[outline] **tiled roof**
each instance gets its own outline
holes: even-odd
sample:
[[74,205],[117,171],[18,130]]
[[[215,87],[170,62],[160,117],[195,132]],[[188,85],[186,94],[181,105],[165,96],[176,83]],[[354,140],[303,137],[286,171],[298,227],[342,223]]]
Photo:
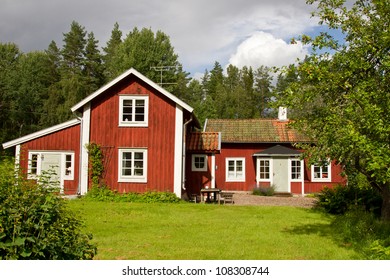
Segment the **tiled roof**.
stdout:
[[220,133],[218,132],[193,132],[188,135],[187,143],[187,147],[186,145],[188,151],[197,152],[219,152],[220,148]]
[[294,129],[288,126],[289,122],[272,119],[209,119],[206,124],[205,131],[208,132],[221,132],[222,142],[225,143],[287,143],[306,142],[310,142],[309,138],[301,134]]

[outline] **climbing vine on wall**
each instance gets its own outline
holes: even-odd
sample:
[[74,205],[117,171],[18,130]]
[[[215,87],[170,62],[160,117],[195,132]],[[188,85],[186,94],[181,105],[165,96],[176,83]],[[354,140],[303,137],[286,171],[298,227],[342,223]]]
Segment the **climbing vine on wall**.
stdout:
[[89,164],[90,174],[92,182],[92,187],[98,187],[101,185],[101,181],[104,170],[103,159],[103,155],[102,151],[101,146],[95,143],[90,143],[86,145],[89,155]]

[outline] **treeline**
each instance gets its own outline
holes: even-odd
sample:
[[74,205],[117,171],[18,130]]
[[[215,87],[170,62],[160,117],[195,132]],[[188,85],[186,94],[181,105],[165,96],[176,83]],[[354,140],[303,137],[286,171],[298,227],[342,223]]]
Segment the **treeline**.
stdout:
[[161,73],[157,67],[170,66],[162,72],[164,87],[194,108],[201,123],[207,118],[242,118],[269,117],[272,112],[269,103],[277,98],[277,93],[286,82],[286,78],[280,76],[274,88],[272,78],[272,69],[263,66],[254,70],[249,67],[240,68],[230,65],[225,73],[218,61],[210,71],[206,70],[201,81],[189,79],[189,73],[185,72],[173,47],[168,36],[161,31],[154,32],[145,28],[141,30],[135,28],[124,37],[116,22],[109,40],[101,50],[93,32],[87,32],[84,27],[75,21],[71,23],[69,32],[63,34],[63,44],[60,48],[53,40],[46,50],[23,53],[15,43],[0,43],[0,144],[10,140],[65,121],[74,117],[69,108],[120,74],[132,67],[157,83],[161,82]]

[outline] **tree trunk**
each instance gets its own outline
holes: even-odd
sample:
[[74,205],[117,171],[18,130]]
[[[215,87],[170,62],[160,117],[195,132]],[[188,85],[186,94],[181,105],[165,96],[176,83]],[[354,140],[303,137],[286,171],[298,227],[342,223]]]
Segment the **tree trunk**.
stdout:
[[383,201],[382,203],[381,216],[382,220],[386,221],[390,221],[390,190],[389,186],[385,185],[383,187],[381,192]]

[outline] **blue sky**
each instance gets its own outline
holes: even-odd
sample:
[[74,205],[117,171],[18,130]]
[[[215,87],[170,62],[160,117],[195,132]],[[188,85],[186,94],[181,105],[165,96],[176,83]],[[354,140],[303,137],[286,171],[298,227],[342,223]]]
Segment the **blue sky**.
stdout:
[[105,45],[111,34],[114,25],[117,21],[124,36],[135,27],[141,28],[146,27],[155,31],[160,30],[170,36],[171,42],[185,70],[196,76],[213,67],[216,60],[224,67],[231,63],[239,67],[246,65],[256,68],[262,65],[269,66],[281,66],[295,62],[297,58],[302,58],[308,53],[308,49],[300,44],[289,45],[291,38],[304,34],[315,34],[318,29],[317,20],[309,16],[315,7],[305,4],[306,0],[181,0],[113,0],[107,1],[85,0],[2,0],[0,4],[0,42],[15,42],[22,51],[45,50],[52,40],[62,47],[63,34],[69,31],[71,22],[74,20],[84,26],[88,32],[93,31],[101,46]]

